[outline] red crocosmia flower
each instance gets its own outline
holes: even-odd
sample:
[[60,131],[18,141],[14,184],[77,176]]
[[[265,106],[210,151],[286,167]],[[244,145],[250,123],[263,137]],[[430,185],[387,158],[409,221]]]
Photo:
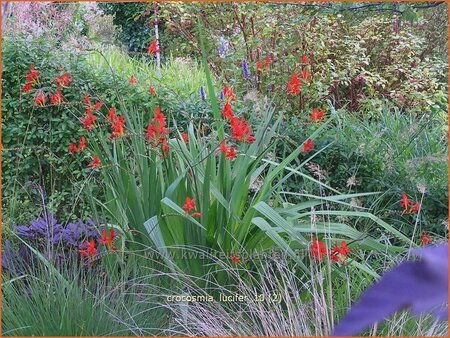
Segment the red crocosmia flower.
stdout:
[[163,137],[161,140],[161,148],[164,153],[166,153],[170,151],[170,147],[166,137]]
[[101,162],[97,155],[94,155],[92,161],[88,166],[88,168],[93,169],[97,168],[101,166]]
[[195,200],[188,197],[186,197],[186,200],[184,205],[183,208],[184,209],[186,213],[188,213],[193,210],[195,209]]
[[262,61],[258,61],[257,64],[256,68],[258,69],[256,70],[263,70],[263,65]]
[[239,118],[235,117],[231,119],[232,138],[238,141],[246,143],[251,143],[255,141],[255,139],[252,134],[252,132],[249,126],[247,121],[243,118]]
[[115,107],[111,107],[109,110],[109,113],[107,119],[109,122],[115,121],[114,120],[116,117],[116,109]]
[[228,150],[228,148],[226,144],[226,142],[227,141],[223,140],[220,145],[219,148],[219,152],[226,154]]
[[157,95],[156,89],[152,86],[150,86],[149,89],[149,93],[152,95]]
[[407,194],[403,193],[401,196],[401,202],[400,200],[401,208],[402,206],[405,210],[405,212],[412,203],[412,201],[408,198]]
[[91,258],[95,256],[97,252],[97,250],[95,246],[95,242],[93,239],[85,243],[85,248],[81,249],[80,248],[80,252],[81,256],[85,258],[86,257]]
[[30,67],[30,71],[26,76],[27,82],[30,83],[35,83],[37,80],[39,76],[39,71],[36,70],[34,66],[35,65],[31,65]]
[[414,202],[408,198],[408,197],[404,192],[401,196],[400,204],[403,209],[401,215],[405,214],[418,214],[421,208],[421,203],[417,201],[415,202]]
[[100,109],[102,106],[104,102],[101,98],[94,106],[94,109],[95,111]]
[[301,84],[299,79],[295,73],[292,73],[291,78],[287,85],[287,88],[288,94],[295,95],[299,94],[301,90]]
[[231,261],[235,264],[239,264],[241,261],[239,257],[238,257],[236,253],[232,253],[231,257]]
[[166,126],[166,117],[161,111],[160,107],[155,108],[155,115],[148,125],[147,130],[146,137],[151,146],[155,147],[160,144],[165,143],[165,148],[168,148],[168,143],[165,137],[168,133]]
[[327,256],[327,249],[324,243],[325,242],[319,241],[314,237],[312,239],[312,243],[309,248],[311,254],[313,258],[319,261],[320,261],[325,257]]
[[232,146],[226,151],[226,154],[225,158],[228,159],[234,160],[236,157],[236,152],[234,147]]
[[55,79],[54,80],[58,87],[59,86],[64,87],[68,87],[72,81],[72,79],[69,73],[66,73],[60,76],[55,77]]
[[193,214],[192,212],[192,217],[197,218],[198,218],[202,217],[202,213],[198,212],[194,212]]
[[234,115],[231,104],[227,102],[226,102],[223,108],[223,112],[222,113],[225,119],[231,120],[234,116]]
[[265,66],[266,68],[270,65],[271,61],[271,59],[269,55],[267,55],[265,59]]
[[165,125],[165,119],[166,119],[165,115],[161,112],[161,108],[159,106],[155,108],[155,119],[159,121],[160,123]]
[[124,128],[125,122],[125,118],[122,114],[122,116],[114,116],[113,120],[111,122],[111,127],[112,131],[111,136],[112,139],[118,138],[124,135],[125,131],[125,126]]
[[39,91],[36,95],[34,99],[35,105],[43,107],[45,104],[46,100],[46,96],[43,91]]
[[431,243],[432,241],[432,240],[428,233],[424,232],[422,232],[421,239],[422,246],[425,246]]
[[314,145],[312,140],[311,139],[307,139],[307,140],[304,144],[301,151],[302,153],[306,153],[314,149],[315,146]]
[[186,144],[189,140],[188,134],[185,132],[184,131],[181,135],[182,139]]
[[159,44],[157,40],[153,40],[155,41],[152,41],[150,45],[149,45],[147,49],[149,55],[150,54],[155,54],[160,52],[160,49]]
[[342,241],[341,243],[340,252],[342,255],[346,255],[347,256],[351,251],[350,247],[349,249],[346,242],[347,241]]
[[129,84],[136,85],[137,83],[137,81],[134,75],[133,74],[130,78],[129,82],[131,83]]
[[90,114],[86,117],[82,117],[81,119],[83,126],[86,130],[90,131],[95,128],[95,124],[96,118],[94,115]]
[[300,70],[300,76],[302,80],[307,81],[308,81],[310,74],[308,71],[309,70]]
[[330,257],[330,258],[333,262],[338,263],[340,260],[338,249],[339,248],[334,248],[331,250]]
[[83,103],[84,103],[88,105],[89,107],[91,104],[90,97],[88,93],[86,93],[84,94]]
[[71,143],[69,145],[69,152],[73,154],[77,153],[78,152],[78,148],[75,144]]
[[[111,243],[114,237],[110,239],[108,235],[107,234],[106,229],[103,229],[101,235],[101,237],[100,244],[107,245],[105,244]],[[113,230],[112,228],[111,230]]]
[[311,120],[315,122],[321,121],[324,117],[325,115],[325,113],[321,111],[320,112],[318,108],[313,108],[312,112],[310,116]]
[[61,90],[58,89],[55,94],[50,94],[50,103],[53,105],[60,105],[64,101]]
[[108,114],[107,119],[109,122],[113,123],[116,118],[117,120],[116,109],[115,107],[111,107],[109,110]]
[[27,92],[32,90],[33,88],[31,83],[29,82],[28,82],[22,86],[21,91],[23,92]]
[[345,262],[346,259],[348,255],[351,251],[350,248],[348,248],[346,241],[342,241],[340,247],[338,246],[336,246],[331,250],[330,257],[333,262]]
[[301,60],[302,64],[307,64],[309,63],[309,59],[308,59],[307,55],[302,55]]
[[223,92],[225,98],[228,102],[236,100],[236,98],[234,94],[234,92],[232,88],[227,86],[228,85],[224,85]]
[[95,121],[98,119],[93,115],[92,110],[89,106],[88,106],[86,110],[87,114],[87,117],[81,117],[81,121],[83,125],[83,126],[86,130],[91,131],[94,127],[95,129]]
[[78,148],[79,151],[84,151],[86,148],[86,138],[83,136],[81,136],[79,141]]
[[411,207],[410,209],[410,213],[417,213],[419,212],[421,208],[421,204],[419,202],[415,202]]
[[35,65],[31,65],[30,67],[30,71],[29,72],[26,76],[28,82],[32,82],[33,83],[39,76],[39,71],[36,70],[34,66]]
[[116,236],[116,234],[114,228],[112,228],[111,227],[109,236],[107,236],[107,234],[106,229],[103,229],[102,232],[101,237],[100,244],[107,246],[108,250],[112,250],[115,251],[116,249],[113,245],[114,240]]
[[158,128],[153,121],[148,125],[147,130],[146,137],[152,145],[154,145],[153,143],[155,139],[159,141],[160,137],[156,137],[158,130]]

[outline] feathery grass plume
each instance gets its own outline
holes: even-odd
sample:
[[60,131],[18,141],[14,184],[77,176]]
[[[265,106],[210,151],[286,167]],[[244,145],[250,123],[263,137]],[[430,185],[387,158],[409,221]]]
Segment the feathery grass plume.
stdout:
[[[247,256],[242,252],[237,253],[242,259],[242,263],[237,265],[232,263],[228,253],[213,253],[207,248],[192,249],[185,247],[191,254],[204,255],[210,258],[218,268],[228,276],[225,281],[216,280],[214,273],[208,273],[201,277],[206,288],[198,288],[197,278],[180,270],[169,272],[149,271],[148,276],[133,280],[132,283],[140,286],[140,297],[145,301],[145,297],[157,295],[161,301],[158,305],[171,313],[172,325],[170,329],[162,331],[162,335],[215,336],[325,336],[330,334],[337,316],[345,310],[353,297],[358,296],[372,281],[368,276],[349,266],[342,270],[342,274],[329,279],[327,267],[311,263],[311,272],[309,276],[303,275],[299,266],[281,251],[276,254],[270,250],[259,256]],[[393,333],[403,335],[420,335],[426,333],[433,335],[445,335],[448,329],[447,323],[436,323],[430,316],[422,316],[419,321],[411,321],[411,316],[403,312],[369,333],[370,336]],[[153,280],[163,276],[172,280],[169,286],[154,285]],[[128,318],[130,324],[134,318]]]

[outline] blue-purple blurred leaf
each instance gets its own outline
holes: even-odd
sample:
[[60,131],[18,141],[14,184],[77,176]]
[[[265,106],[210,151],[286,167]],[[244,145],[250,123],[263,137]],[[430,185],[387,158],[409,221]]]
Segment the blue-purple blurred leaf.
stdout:
[[358,334],[372,324],[385,319],[396,311],[409,308],[414,314],[433,313],[440,319],[446,319],[448,310],[446,304],[448,300],[448,245],[437,245],[418,250],[413,250],[412,253],[422,258],[418,261],[406,261],[384,274],[381,280],[364,293],[359,302],[353,306],[341,322],[335,328],[333,336],[346,336]]

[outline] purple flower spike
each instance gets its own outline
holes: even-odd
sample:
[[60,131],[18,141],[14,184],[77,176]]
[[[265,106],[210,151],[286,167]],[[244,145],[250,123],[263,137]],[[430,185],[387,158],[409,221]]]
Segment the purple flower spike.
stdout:
[[200,96],[202,101],[206,101],[206,94],[203,86],[201,86],[200,89]]
[[246,59],[243,59],[242,62],[242,68],[243,76],[245,80],[250,80],[251,75],[250,74],[250,73]]
[[357,304],[353,306],[342,321],[335,328],[333,336],[350,336],[360,332],[376,322],[383,320],[395,312],[407,308],[411,310],[413,314],[432,313],[442,320],[448,319],[448,308],[443,306],[448,300],[448,244],[432,246],[422,249],[412,250],[412,253],[423,258],[419,261],[406,261],[384,274],[381,280],[366,291]]
[[226,58],[227,52],[229,48],[229,43],[225,38],[224,36],[221,36],[219,42],[219,49],[218,47],[219,57],[222,58]]

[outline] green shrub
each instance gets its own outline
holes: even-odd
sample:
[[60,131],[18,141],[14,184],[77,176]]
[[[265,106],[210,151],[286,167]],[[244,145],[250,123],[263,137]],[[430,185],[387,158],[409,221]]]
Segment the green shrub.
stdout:
[[[167,62],[158,77],[156,67],[144,60],[134,60],[116,50],[105,51],[105,57],[95,51],[77,52],[55,52],[55,47],[51,41],[37,39],[29,41],[19,37],[5,37],[3,45],[3,95],[2,99],[3,121],[3,199],[4,223],[25,223],[37,215],[42,202],[28,186],[28,182],[35,182],[43,187],[47,196],[46,205],[60,219],[90,218],[92,214],[89,204],[85,202],[81,192],[90,175],[78,162],[74,162],[68,151],[69,143],[79,139],[83,133],[80,129],[79,112],[84,109],[81,104],[84,92],[94,93],[97,99],[102,98],[108,106],[115,105],[119,108],[121,98],[126,97],[128,102],[137,111],[148,111],[157,101],[167,111],[187,121],[194,115],[201,116],[206,108],[204,102],[200,100],[199,91],[204,79],[196,64],[179,61]],[[57,89],[52,78],[63,73],[58,70],[63,69],[71,74],[73,81],[69,88],[63,88],[63,95],[67,103],[57,107],[48,104],[45,108],[37,108],[33,100],[36,91],[26,93],[19,91],[26,81],[25,77],[32,63],[40,72],[40,86],[49,86],[44,88],[47,94]],[[138,83],[135,87],[129,83],[130,75],[136,75]],[[156,88],[158,95],[152,96],[148,91],[150,84]],[[113,65],[114,73],[109,67],[104,57]],[[167,96],[168,100],[159,100],[162,95]]]
[[[54,211],[63,209],[65,216],[70,217],[77,203],[76,215],[80,216],[85,206],[82,201],[76,199],[85,174],[76,167],[69,164],[67,147],[71,139],[80,135],[76,122],[65,105],[55,106],[48,105],[44,108],[37,108],[33,100],[35,92],[20,92],[26,81],[25,77],[31,64],[40,72],[40,82],[45,83],[45,91],[47,95],[55,91],[56,86],[52,78],[62,74],[61,69],[71,72],[69,64],[74,55],[57,51],[51,42],[39,39],[31,42],[21,38],[3,38],[3,92],[2,103],[3,143],[4,149],[2,165],[3,199],[3,208],[6,218],[16,223],[28,221],[36,209],[32,207],[36,201],[31,190],[27,186],[27,182],[34,182],[44,187],[51,210]],[[63,90],[63,95],[68,102],[76,108],[76,103],[80,98],[80,92],[72,86]],[[37,201],[38,206],[43,201]]]
[[[210,4],[169,3],[162,5],[166,26],[173,27],[167,33],[175,37],[186,37],[194,49],[199,45],[196,33],[196,26],[192,24],[192,17],[198,17],[208,29],[204,32],[208,37],[207,48],[212,51],[210,61],[217,74],[243,89],[253,87],[275,99],[276,105],[292,114],[300,114],[314,107],[325,105],[329,99],[335,107],[369,116],[387,104],[400,109],[405,112],[420,115],[428,112],[440,102],[446,102],[447,79],[447,60],[442,58],[441,45],[433,49],[420,27],[428,27],[430,35],[447,34],[444,27],[427,23],[427,17],[416,14],[415,22],[403,21],[399,27],[400,16],[384,15],[383,12],[355,17],[349,14],[344,17],[339,11],[326,11],[294,4],[267,4],[257,3],[229,4]],[[311,76],[304,84],[300,95],[290,97],[286,92],[286,86],[293,71],[299,76],[300,69],[308,70]],[[250,80],[245,80],[242,75],[242,59],[247,59],[251,76]],[[269,68],[257,72],[257,62],[265,60],[266,56],[270,58]],[[219,11],[224,14],[214,20],[206,20],[209,16],[213,17]],[[440,18],[445,14],[444,7],[439,7]],[[302,63],[302,54],[309,58],[306,64]],[[218,49],[226,50],[221,57]],[[253,80],[255,75],[259,77],[258,81]]]
[[[444,224],[447,219],[448,208],[447,201],[448,197],[447,152],[446,116],[443,109],[435,109],[432,115],[423,116],[419,119],[412,116],[406,116],[397,110],[385,109],[371,119],[362,119],[352,116],[344,111],[340,111],[338,121],[318,142],[324,144],[334,143],[317,157],[312,160],[313,165],[308,171],[317,177],[323,175],[322,181],[341,192],[362,192],[375,191],[383,194],[364,201],[363,205],[372,209],[381,217],[395,223],[408,236],[412,235],[415,218],[410,215],[401,215],[400,198],[404,192],[414,200],[421,200],[422,190],[426,190],[423,201],[419,224],[423,230],[445,236],[446,230]],[[298,127],[301,122],[297,119],[291,119],[290,136],[295,140],[300,140],[309,127]],[[301,182],[291,181],[287,187],[288,192],[301,190]],[[363,203],[363,201],[353,201],[357,203]]]
[[132,3],[100,3],[99,8],[103,10],[106,14],[112,15],[114,25],[119,28],[118,35],[119,40],[123,43],[130,52],[144,53],[151,41],[152,23],[151,25],[152,19],[150,14],[147,10],[148,4],[140,2],[136,2]]

